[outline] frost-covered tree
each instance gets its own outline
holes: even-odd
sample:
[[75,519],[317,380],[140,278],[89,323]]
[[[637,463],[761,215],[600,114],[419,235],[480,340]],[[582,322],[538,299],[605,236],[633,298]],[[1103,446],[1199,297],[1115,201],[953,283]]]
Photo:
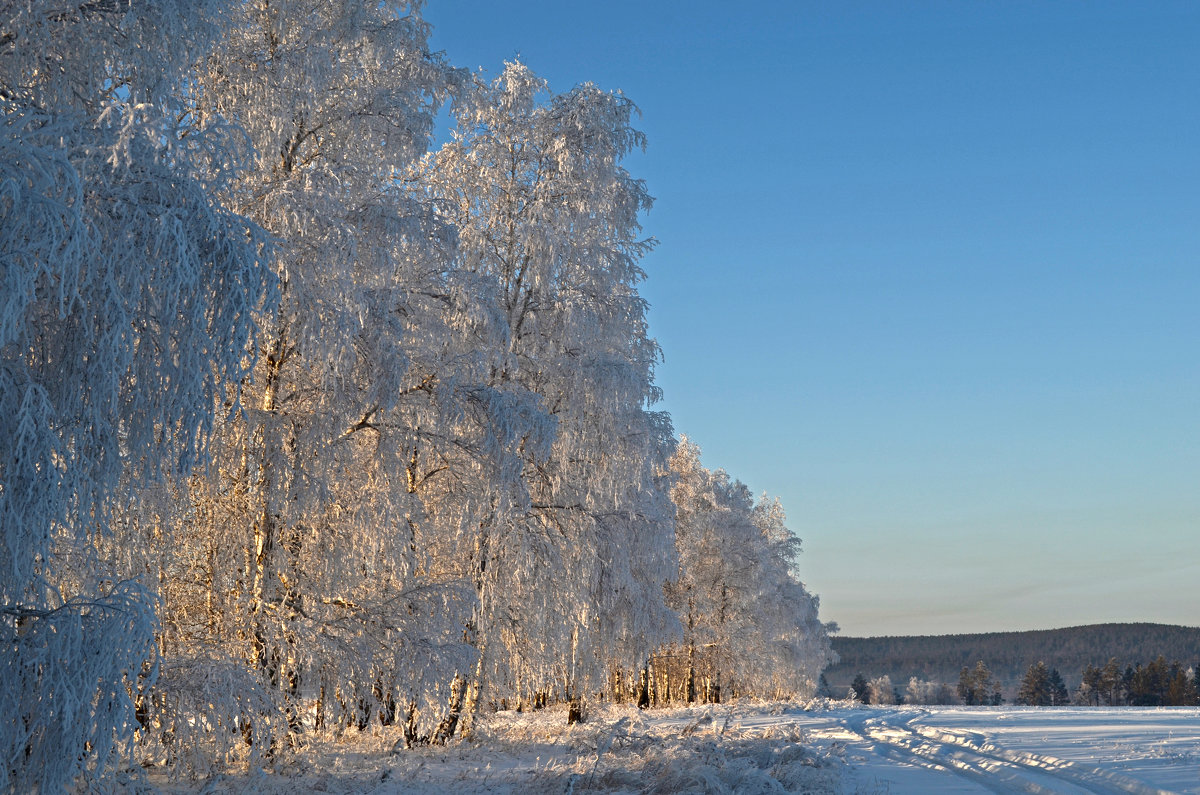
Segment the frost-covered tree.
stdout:
[[887,674],[871,680],[868,684],[868,702],[875,705],[891,705],[896,703],[895,692],[890,678]]
[[[166,510],[137,518],[130,532],[152,536],[163,522],[182,543],[143,566],[163,570],[165,681],[155,705],[155,727],[177,739],[186,704],[200,705],[205,725],[238,727],[255,751],[276,750],[308,726],[339,727],[412,715],[429,732],[452,671],[468,667],[472,656],[460,633],[474,596],[467,582],[443,575],[427,560],[431,521],[418,486],[449,479],[440,451],[485,458],[517,443],[492,416],[509,407],[473,383],[474,354],[459,331],[471,322],[462,293],[471,290],[446,269],[453,247],[453,232],[403,191],[400,179],[427,147],[436,108],[458,77],[439,55],[430,52],[419,2],[284,0],[236,4],[223,39],[204,60],[189,93],[192,123],[219,117],[238,125],[254,149],[254,161],[222,195],[226,205],[253,218],[274,236],[280,299],[256,340],[257,364],[244,386],[243,411],[225,416],[217,428],[213,467],[178,487]],[[228,659],[241,664],[239,691],[213,701],[186,671],[224,670]]]
[[120,582],[95,545],[110,531],[113,493],[122,477],[146,482],[190,468],[205,451],[215,399],[244,375],[246,342],[254,331],[254,314],[270,296],[272,280],[263,258],[264,235],[252,224],[215,204],[214,195],[227,185],[239,158],[236,141],[218,119],[181,129],[177,91],[184,72],[214,39],[223,3],[130,2],[69,4],[25,0],[0,4],[0,373],[0,633],[0,707],[6,722],[0,737],[0,790],[59,792],[80,772],[105,770],[135,727],[133,695],[154,672],[154,602],[140,582]]
[[684,631],[682,654],[687,658],[687,699],[696,698],[696,676],[705,675],[709,692],[728,691],[774,696],[812,695],[821,670],[833,659],[827,630],[817,619],[818,602],[795,576],[794,567],[800,544],[786,527],[782,509],[777,501],[755,501],[747,488],[722,470],[710,471],[701,465],[699,448],[684,437],[671,461],[676,480],[671,494],[677,508],[676,534],[680,565],[679,576],[669,589],[673,606],[679,612]]
[[774,662],[765,678],[756,687],[766,694],[777,696],[812,695],[823,669],[836,660],[829,637],[837,626],[819,622],[819,597],[809,593],[800,579],[797,566],[802,544],[786,525],[786,516],[780,501],[763,496],[754,503],[752,520],[759,533],[760,567],[763,588],[759,600],[759,641]]
[[915,676],[910,678],[905,692],[904,703],[909,704],[936,705],[958,704],[958,697],[953,687],[946,683],[926,680],[922,680]]
[[485,286],[496,302],[479,306],[476,345],[491,354],[487,386],[520,402],[532,396],[555,433],[549,450],[525,445],[520,490],[494,490],[486,510],[459,540],[456,558],[475,581],[480,607],[468,630],[482,658],[472,677],[473,701],[490,685],[493,697],[551,692],[562,698],[576,698],[600,684],[611,665],[636,667],[674,624],[662,600],[662,585],[675,568],[671,512],[664,481],[671,436],[668,417],[648,410],[659,395],[652,376],[659,349],[647,333],[644,302],[635,288],[643,277],[638,262],[651,245],[640,236],[639,213],[651,204],[644,186],[621,166],[622,157],[644,140],[631,124],[635,108],[627,99],[586,84],[556,96],[522,64],[509,64],[492,84],[476,86],[456,104],[454,139],[426,161],[416,182],[459,233],[458,267]]

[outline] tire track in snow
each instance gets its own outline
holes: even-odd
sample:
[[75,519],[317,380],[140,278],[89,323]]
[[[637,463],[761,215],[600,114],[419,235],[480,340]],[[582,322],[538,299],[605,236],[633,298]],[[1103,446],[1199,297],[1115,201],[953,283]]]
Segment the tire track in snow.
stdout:
[[844,722],[845,728],[872,746],[874,753],[895,762],[962,776],[983,788],[999,793],[1023,792],[1059,795],[1092,792],[1074,787],[1064,790],[1061,782],[1052,780],[999,759],[971,753],[929,740],[902,726],[888,723],[882,718],[864,715]]
[[912,726],[929,713],[888,712],[856,715],[843,721],[846,729],[875,744],[876,752],[890,759],[959,774],[995,792],[1066,793],[1095,793],[1100,795],[1172,795],[1167,792],[1114,772],[1042,754],[1012,751],[999,747],[979,733],[955,731],[933,726]]

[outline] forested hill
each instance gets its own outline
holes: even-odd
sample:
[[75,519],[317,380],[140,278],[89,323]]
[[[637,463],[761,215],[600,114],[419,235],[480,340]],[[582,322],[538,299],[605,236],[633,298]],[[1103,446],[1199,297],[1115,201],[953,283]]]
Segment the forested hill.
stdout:
[[1115,656],[1120,666],[1144,664],[1161,655],[1169,662],[1177,660],[1188,666],[1200,664],[1200,628],[1146,623],[1092,625],[1051,630],[934,636],[834,637],[831,642],[841,661],[826,670],[825,676],[833,692],[842,693],[858,672],[869,678],[887,675],[902,691],[910,677],[956,684],[962,667],[983,660],[1006,689],[1015,685],[1031,663],[1043,661],[1050,667],[1057,668],[1072,690],[1079,685],[1082,670],[1089,664],[1101,666]]

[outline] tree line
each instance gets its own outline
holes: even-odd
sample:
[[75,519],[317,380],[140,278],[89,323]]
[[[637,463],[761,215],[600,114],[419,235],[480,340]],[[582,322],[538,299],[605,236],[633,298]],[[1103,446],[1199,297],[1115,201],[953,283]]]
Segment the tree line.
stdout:
[[831,643],[841,659],[830,666],[826,673],[831,682],[847,685],[858,671],[886,674],[902,686],[914,675],[921,680],[956,683],[962,666],[972,666],[981,658],[1008,687],[1014,688],[1032,662],[1040,660],[1060,671],[1070,690],[1075,691],[1081,682],[1081,673],[1087,665],[1115,657],[1120,661],[1142,660],[1148,649],[1168,659],[1187,661],[1200,659],[1200,628],[1145,623],[1095,625],[1046,630],[976,634],[858,638],[835,636]]
[[[1196,667],[1186,667],[1178,661],[1168,664],[1163,655],[1147,663],[1121,667],[1115,657],[1100,667],[1090,664],[1083,670],[1081,685],[1072,694],[1058,670],[1041,660],[1029,665],[1010,697],[1013,704],[1029,706],[1200,706],[1196,680]],[[928,704],[999,705],[1005,702],[1004,686],[981,659],[972,667],[963,666],[956,686],[912,677],[903,695],[887,675],[869,679],[860,672],[851,683],[848,697],[866,704]],[[819,690],[825,695],[834,695],[822,675]]]
[[1178,661],[1169,663],[1161,655],[1146,664],[1126,665],[1123,671],[1114,657],[1103,666],[1087,665],[1082,674],[1082,683],[1075,695],[1075,703],[1092,706],[1200,706],[1200,695],[1197,691],[1196,666],[1186,667]]
[[[749,695],[808,695],[832,653],[817,607],[794,570],[799,547],[778,503],[701,464],[697,446],[677,439],[653,375],[662,354],[647,329],[641,261],[655,243],[640,228],[652,197],[622,162],[645,143],[630,99],[587,83],[557,94],[525,65],[511,62],[492,80],[455,67],[431,47],[421,2],[315,0],[0,3],[0,532],[5,570],[0,580],[1,789],[51,791],[149,764],[188,774],[283,757],[312,734],[393,725],[403,747],[467,734],[480,710],[567,701],[575,718],[590,699],[628,699],[645,705]],[[445,107],[453,120],[448,142],[429,152],[435,117]]]

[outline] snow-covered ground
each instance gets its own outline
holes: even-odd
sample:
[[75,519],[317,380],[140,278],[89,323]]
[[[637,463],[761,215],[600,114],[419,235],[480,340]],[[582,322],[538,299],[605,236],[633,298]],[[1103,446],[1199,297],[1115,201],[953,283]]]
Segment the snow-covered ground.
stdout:
[[633,793],[722,792],[908,793],[1032,792],[1037,793],[1200,793],[1200,709],[985,708],[935,707],[862,708],[836,704],[813,710],[788,705],[739,705],[642,712],[629,708],[607,708],[568,730],[562,712],[500,713],[487,720],[473,741],[389,754],[396,737],[378,732],[313,746],[276,774],[230,775],[202,784],[207,791],[414,793]]
[[843,792],[939,793],[960,792],[1134,793],[1200,793],[1200,710],[1193,708],[993,708],[929,707],[862,710],[837,710],[799,715],[799,722],[823,742],[844,742],[846,768],[840,785]]

